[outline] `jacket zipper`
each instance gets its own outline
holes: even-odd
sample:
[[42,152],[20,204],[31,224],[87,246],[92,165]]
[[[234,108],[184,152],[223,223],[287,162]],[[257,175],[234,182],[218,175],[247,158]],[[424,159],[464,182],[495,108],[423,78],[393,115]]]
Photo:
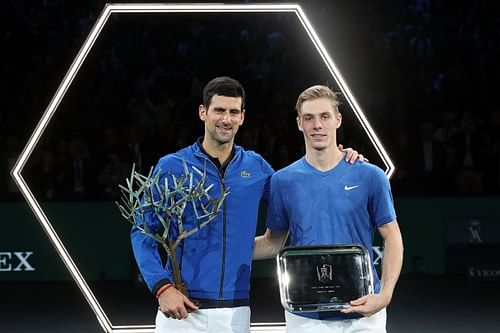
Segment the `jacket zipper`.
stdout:
[[[222,249],[222,262],[220,282],[219,293],[219,300],[223,300],[223,289],[224,285],[225,267],[226,248],[227,244],[226,240],[227,228],[227,203],[225,200],[223,203],[223,233],[222,242],[223,240]],[[232,161],[232,159],[224,170],[224,175],[221,174],[218,167],[211,160],[206,157],[202,155],[202,157],[214,166],[220,178],[222,187],[222,194],[226,190],[225,179],[226,174],[229,167]]]
[[[227,220],[226,211],[227,205],[226,201],[224,201],[223,206],[223,241],[222,248],[223,246],[222,257],[221,282],[220,281],[219,299],[222,300],[223,298],[223,291],[225,272],[225,262],[227,242],[226,243],[227,225]],[[222,183],[222,190],[224,193],[225,189],[225,178],[226,173],[225,171],[224,176],[224,178],[221,179]],[[226,167],[226,172],[229,166],[228,164],[228,167]]]

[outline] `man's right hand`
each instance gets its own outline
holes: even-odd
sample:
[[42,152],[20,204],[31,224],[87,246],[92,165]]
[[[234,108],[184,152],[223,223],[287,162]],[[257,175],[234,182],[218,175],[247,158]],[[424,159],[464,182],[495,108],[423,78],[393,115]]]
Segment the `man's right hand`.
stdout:
[[181,292],[175,288],[170,288],[162,293],[158,299],[159,305],[159,310],[167,316],[176,319],[184,319],[188,318],[188,309],[192,310],[196,310],[199,308],[191,301]]

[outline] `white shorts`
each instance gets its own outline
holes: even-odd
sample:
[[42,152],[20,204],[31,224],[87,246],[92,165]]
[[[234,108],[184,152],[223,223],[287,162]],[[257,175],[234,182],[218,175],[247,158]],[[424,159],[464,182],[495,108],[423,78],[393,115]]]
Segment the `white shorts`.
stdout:
[[302,317],[286,311],[285,310],[286,328],[287,333],[355,333],[386,333],[386,308],[369,317],[365,317],[357,319],[341,320],[321,320]]
[[197,333],[201,332],[210,333],[250,333],[250,306],[240,306],[242,307],[205,309],[198,310],[189,314],[188,318],[180,320],[166,317],[162,312],[158,311],[155,322],[156,326],[155,333]]

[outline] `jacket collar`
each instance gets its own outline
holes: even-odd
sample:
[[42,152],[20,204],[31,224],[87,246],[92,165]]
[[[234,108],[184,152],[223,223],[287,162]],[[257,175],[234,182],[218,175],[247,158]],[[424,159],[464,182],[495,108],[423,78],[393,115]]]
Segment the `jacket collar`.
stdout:
[[192,146],[193,152],[194,150],[195,155],[202,156],[210,160],[220,169],[225,169],[227,166],[235,157],[242,149],[241,147],[237,145],[233,145],[232,150],[230,156],[226,162],[222,166],[220,163],[218,159],[209,155],[202,146],[203,138],[202,136],[197,139],[197,140]]

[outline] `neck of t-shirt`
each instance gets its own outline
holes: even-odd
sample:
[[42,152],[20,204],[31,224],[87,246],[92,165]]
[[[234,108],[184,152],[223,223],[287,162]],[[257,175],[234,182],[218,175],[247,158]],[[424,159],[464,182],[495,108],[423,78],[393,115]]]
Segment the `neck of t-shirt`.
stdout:
[[337,148],[336,151],[330,151],[326,150],[322,151],[314,150],[311,152],[307,152],[305,157],[308,163],[315,168],[320,171],[328,171],[336,167],[342,159],[345,153],[340,151]]

